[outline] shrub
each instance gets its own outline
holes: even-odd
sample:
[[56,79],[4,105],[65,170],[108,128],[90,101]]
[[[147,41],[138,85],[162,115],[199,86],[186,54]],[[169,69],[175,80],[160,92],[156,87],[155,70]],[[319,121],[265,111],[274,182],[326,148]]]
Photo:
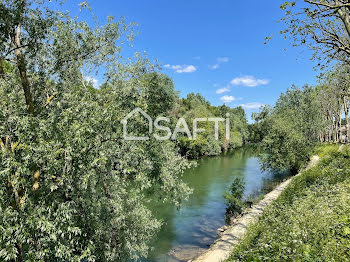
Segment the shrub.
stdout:
[[227,206],[226,210],[226,214],[225,219],[226,217],[226,221],[228,224],[231,218],[236,216],[241,213],[244,206],[243,196],[245,185],[243,179],[239,178],[235,178],[233,183],[231,184],[229,192],[224,193],[224,197],[226,201]]

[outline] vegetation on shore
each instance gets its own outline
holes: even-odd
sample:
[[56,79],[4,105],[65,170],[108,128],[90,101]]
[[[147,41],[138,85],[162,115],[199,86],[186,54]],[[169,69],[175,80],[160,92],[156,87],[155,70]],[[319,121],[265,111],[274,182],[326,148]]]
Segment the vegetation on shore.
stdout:
[[266,153],[262,162],[265,168],[281,170],[290,170],[296,174],[306,163],[309,159],[311,153],[315,146],[320,143],[350,143],[350,121],[348,112],[350,108],[350,87],[348,77],[349,66],[338,64],[329,71],[326,72],[319,77],[319,84],[315,86],[306,85],[301,88],[293,86],[282,93],[274,106],[266,106],[260,109],[260,112],[252,114],[255,123],[248,126],[249,134],[248,141],[260,145]]
[[[313,148],[320,142],[347,142],[350,137],[350,90],[349,85],[350,27],[348,6],[333,6],[334,12],[330,12],[328,6],[309,1],[314,8],[304,10],[307,22],[321,15],[320,23],[311,22],[308,26],[295,26],[296,19],[286,32],[305,43],[304,35],[323,34],[328,30],[337,32],[325,46],[327,58],[340,62],[330,72],[322,75],[318,86],[293,87],[281,95],[274,108],[266,107],[254,116],[256,123],[249,127],[242,107],[212,106],[202,95],[190,93],[186,98],[180,98],[171,79],[165,75],[146,57],[137,52],[131,57],[123,57],[123,47],[130,47],[134,37],[134,24],[108,17],[103,26],[88,23],[59,9],[58,1],[40,0],[4,0],[0,4],[0,176],[0,261],[127,261],[147,256],[151,239],[162,225],[146,206],[156,196],[159,201],[167,201],[179,206],[192,191],[181,179],[184,170],[190,166],[188,159],[217,155],[224,151],[242,146],[246,142],[261,143],[267,154],[264,163],[265,168],[299,170],[307,161]],[[261,259],[277,257],[277,250],[289,258],[287,246],[293,243],[300,252],[312,258],[319,254],[330,257],[339,240],[346,243],[349,232],[346,204],[349,151],[345,153],[333,153],[318,167],[306,172],[302,181],[300,177],[265,216],[274,215],[276,225],[283,225],[278,215],[286,209],[286,217],[299,219],[297,213],[317,202],[318,198],[330,199],[331,206],[314,205],[315,212],[329,210],[322,225],[311,219],[311,210],[305,227],[315,227],[320,235],[309,234],[320,243],[304,247],[303,233],[289,241],[287,231],[281,231],[280,243],[261,255]],[[184,117],[189,124],[196,118],[225,117],[229,114],[231,119],[230,140],[224,137],[225,125],[219,124],[219,140],[214,139],[214,124],[202,123],[197,127],[204,129],[194,141],[182,135],[174,140],[159,141],[152,137],[146,141],[124,141],[121,120],[138,106],[154,118],[165,114],[172,119],[168,126],[173,130],[179,117]],[[127,127],[136,135],[144,135],[148,130],[146,120],[138,118]],[[240,192],[234,199],[227,196],[233,214],[242,205]],[[92,75],[104,75],[105,82],[98,88],[93,86]],[[91,15],[87,1],[80,3],[80,11],[86,15]],[[271,226],[265,237],[278,239]],[[338,221],[331,230],[324,225],[333,221]],[[348,252],[345,248],[336,253],[340,258]],[[282,8],[293,8],[295,4],[286,2]],[[318,46],[325,40],[313,36]],[[342,137],[342,123],[346,125],[346,136]],[[259,258],[261,247],[252,248]],[[331,239],[329,243],[322,242],[320,236]],[[292,223],[288,231],[298,225]],[[250,256],[249,250],[241,255]],[[340,192],[346,197],[341,201]],[[344,23],[332,23],[338,19]]]
[[350,120],[349,116],[350,102],[349,68],[350,48],[350,19],[349,21],[350,11],[347,1],[305,0],[303,1],[286,1],[280,8],[285,11],[285,15],[281,20],[285,26],[280,30],[285,38],[290,40],[293,46],[304,46],[314,51],[312,59],[316,61],[319,68],[323,69],[318,78],[318,83],[314,86],[305,85],[301,88],[293,86],[280,96],[274,107],[267,106],[253,116],[255,123],[249,126],[249,142],[261,143],[267,154],[264,163],[265,168],[288,169],[296,172],[308,161],[311,151],[319,142],[326,143],[350,143]]
[[349,258],[350,212],[350,152],[349,147],[345,147],[341,152],[337,151],[340,146],[334,145],[318,147],[317,152],[324,157],[319,164],[307,170],[302,172],[300,176],[296,177],[276,201],[264,211],[263,215],[257,223],[249,228],[247,236],[235,249],[229,261],[317,261],[345,261]]
[[277,169],[289,169],[296,173],[303,168],[314,152],[323,158],[319,164],[296,177],[276,201],[266,209],[259,221],[248,229],[248,234],[234,250],[229,261],[347,261],[350,256],[349,248],[350,222],[349,210],[350,198],[350,151],[347,145],[342,152],[338,152],[340,143],[348,144],[350,140],[350,120],[349,116],[350,100],[349,69],[350,45],[350,11],[347,1],[304,0],[306,1],[286,1],[280,8],[286,12],[282,22],[287,26],[280,32],[296,46],[305,46],[314,51],[314,59],[322,69],[329,68],[320,74],[317,85],[313,87],[306,85],[302,88],[293,86],[280,96],[274,107],[266,107],[253,116],[255,123],[249,126],[249,140],[261,144],[266,153],[263,162],[264,168]]
[[[203,129],[203,131],[199,133],[196,139],[190,139],[184,134],[179,136],[176,140],[176,144],[179,149],[180,154],[190,159],[195,159],[204,156],[214,156],[232,149],[240,147],[247,142],[248,136],[248,125],[245,112],[242,107],[231,108],[225,105],[216,107],[211,105],[202,95],[198,94],[190,93],[183,99],[178,98],[176,103],[171,111],[168,111],[169,116],[174,119],[184,118],[188,124],[191,132],[193,131],[192,123],[195,118],[207,118],[214,117],[226,119],[229,114],[230,122],[230,130],[229,139],[226,139],[225,122],[219,122],[219,140],[215,139],[214,123],[206,122],[198,122],[198,128]],[[176,120],[175,119],[173,122],[172,131],[175,126]]]
[[[79,5],[82,17],[90,16],[95,23],[83,21],[77,16],[71,16],[68,11],[60,11],[60,1],[32,0],[5,0],[0,2],[0,226],[0,261],[127,261],[147,256],[150,242],[162,225],[147,207],[147,203],[156,196],[159,201],[165,201],[178,205],[188,197],[192,190],[180,179],[184,170],[190,166],[186,158],[195,158],[205,155],[216,155],[227,149],[242,146],[246,135],[247,122],[243,108],[213,107],[201,95],[190,94],[184,99],[180,99],[171,79],[158,70],[159,66],[151,63],[147,57],[136,52],[130,57],[123,57],[123,48],[127,48],[131,54],[135,23],[128,23],[123,19],[108,17],[101,27],[97,22],[85,0]],[[220,125],[221,140],[213,140],[214,125],[202,127],[205,131],[194,142],[181,137],[175,141],[158,141],[153,136],[147,141],[124,141],[121,120],[136,107],[140,107],[152,117],[165,115],[175,119],[184,115],[187,121],[197,117],[225,116],[229,112],[237,125],[231,127],[231,140],[223,140],[223,127]],[[135,135],[142,136],[148,132],[148,124],[145,119],[138,118],[127,126]],[[97,89],[92,80],[95,75],[104,76],[105,82]]]
[[230,223],[231,219],[242,213],[244,207],[246,203],[247,202],[243,200],[243,197],[245,185],[244,181],[240,178],[235,178],[231,185],[229,189],[229,192],[224,192],[224,196],[226,203],[226,212],[225,217],[226,223]]

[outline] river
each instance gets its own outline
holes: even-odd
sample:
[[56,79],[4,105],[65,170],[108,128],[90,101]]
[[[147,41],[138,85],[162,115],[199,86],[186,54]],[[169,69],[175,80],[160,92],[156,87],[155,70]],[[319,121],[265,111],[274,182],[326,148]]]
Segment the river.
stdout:
[[186,261],[195,257],[206,249],[214,242],[217,237],[217,229],[225,225],[225,203],[223,195],[230,185],[235,177],[239,177],[243,178],[246,184],[245,191],[245,195],[256,194],[268,191],[271,185],[281,181],[287,175],[262,171],[260,167],[258,149],[251,147],[246,147],[214,157],[203,158],[197,161],[198,165],[186,171],[183,178],[188,185],[194,190],[189,200],[178,209],[168,204],[158,204],[151,207],[155,215],[164,222],[162,229],[156,237],[149,258],[144,260],[149,262],[178,261]]

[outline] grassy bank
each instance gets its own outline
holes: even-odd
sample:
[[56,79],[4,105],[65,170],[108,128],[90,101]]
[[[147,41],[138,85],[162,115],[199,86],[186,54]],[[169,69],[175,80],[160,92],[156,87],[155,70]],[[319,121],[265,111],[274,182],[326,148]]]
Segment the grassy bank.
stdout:
[[272,205],[266,209],[259,222],[249,228],[247,236],[234,250],[229,261],[347,261],[350,257],[350,151],[348,147],[344,147],[341,153],[336,145],[318,147],[315,152],[322,157],[321,162],[294,179],[290,185]]

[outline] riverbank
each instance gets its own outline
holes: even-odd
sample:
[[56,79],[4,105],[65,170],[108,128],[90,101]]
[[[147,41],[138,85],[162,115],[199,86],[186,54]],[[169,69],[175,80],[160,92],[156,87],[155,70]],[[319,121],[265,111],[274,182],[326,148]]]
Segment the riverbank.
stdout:
[[193,189],[193,193],[187,201],[183,203],[180,209],[176,209],[170,204],[155,201],[151,203],[150,208],[157,219],[165,221],[161,231],[155,236],[155,240],[152,244],[153,249],[148,258],[142,261],[152,262],[177,261],[186,261],[197,257],[204,252],[214,243],[218,236],[217,229],[225,225],[225,214],[226,206],[224,197],[224,193],[236,178],[242,178],[245,182],[245,196],[264,194],[271,191],[272,187],[289,177],[287,173],[280,173],[265,171],[261,170],[260,155],[255,147],[244,147],[220,155],[216,157],[208,157],[198,160],[196,166],[190,169],[186,170],[183,176],[183,181]]
[[[283,182],[274,189],[269,193],[265,195],[263,199],[251,208],[245,210],[243,214],[235,219],[232,224],[222,233],[220,237],[210,249],[206,252],[193,261],[196,262],[218,262],[226,260],[229,257],[232,250],[240,241],[244,237],[247,232],[248,226],[256,222],[261,215],[262,215],[265,208],[272,204],[288,186],[292,181],[296,177],[292,177]],[[317,164],[319,160],[319,156],[314,156],[306,169],[311,168]],[[299,173],[297,176],[301,175]]]
[[292,180],[290,184],[275,202],[265,209],[264,213],[257,223],[251,225],[241,243],[234,248],[228,261],[348,261],[350,254],[349,250],[350,242],[350,156],[349,146],[344,146],[340,151],[338,146],[325,146],[317,150],[321,158],[320,162],[315,166],[303,172]]

